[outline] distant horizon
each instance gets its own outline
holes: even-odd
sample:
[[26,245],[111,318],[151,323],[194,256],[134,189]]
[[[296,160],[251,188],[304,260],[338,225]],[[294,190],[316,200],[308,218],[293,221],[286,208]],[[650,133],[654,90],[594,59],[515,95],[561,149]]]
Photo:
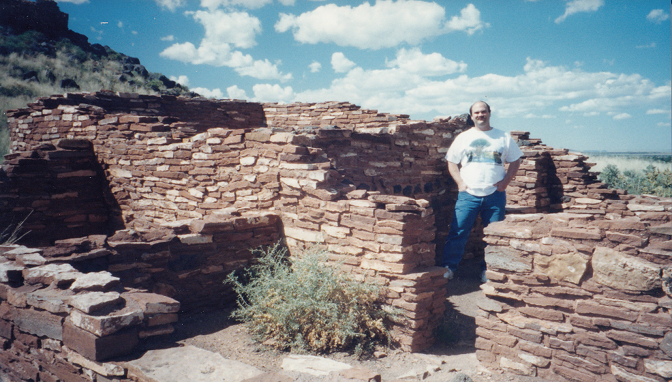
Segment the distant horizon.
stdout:
[[665,155],[672,156],[672,152],[652,151],[617,151],[595,150],[575,150],[569,149],[567,150],[574,151],[579,151],[585,153],[596,153],[619,154],[637,154],[658,155]]
[[526,130],[549,146],[621,152],[672,152],[671,104],[672,100],[672,30],[669,1],[587,0],[547,1],[532,0],[484,1],[356,0],[322,1],[270,0],[166,0],[142,1],[58,0],[59,8],[69,15],[69,29],[87,36],[91,42],[109,46],[116,51],[137,58],[152,72],[159,72],[208,98],[227,98],[259,102],[322,102],[332,100],[347,102],[386,113],[408,114],[412,119],[430,121],[436,116],[454,116],[466,113],[473,102],[484,99],[493,107],[492,125],[500,130]]

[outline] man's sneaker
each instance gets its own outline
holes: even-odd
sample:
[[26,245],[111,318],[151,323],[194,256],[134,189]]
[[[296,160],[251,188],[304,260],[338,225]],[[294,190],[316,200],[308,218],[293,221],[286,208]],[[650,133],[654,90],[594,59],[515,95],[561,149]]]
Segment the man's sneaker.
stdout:
[[484,270],[481,274],[480,279],[481,277],[481,282],[483,283],[487,283],[488,280],[486,275],[486,271]]
[[449,280],[452,280],[454,276],[454,271],[447,267],[445,268],[445,272],[443,276],[443,277]]

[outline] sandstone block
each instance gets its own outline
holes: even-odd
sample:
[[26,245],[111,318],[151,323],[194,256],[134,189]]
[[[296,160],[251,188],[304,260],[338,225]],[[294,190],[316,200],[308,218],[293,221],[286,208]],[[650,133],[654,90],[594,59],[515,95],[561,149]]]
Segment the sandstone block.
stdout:
[[115,305],[123,301],[120,294],[117,292],[90,292],[81,294],[71,297],[69,302],[71,306],[85,313],[91,313],[97,311],[106,307]]
[[99,337],[92,333],[76,327],[66,320],[63,326],[63,341],[64,345],[80,354],[90,360],[97,361],[105,360],[130,353],[138,343],[137,327],[127,328],[107,337]]
[[33,334],[37,336],[45,336],[54,339],[62,340],[62,327],[63,317],[46,312],[32,309],[14,309],[12,314],[14,323],[21,331]]
[[638,258],[632,257],[611,249],[603,247],[596,247],[592,260],[593,276],[598,283],[617,289],[629,291],[649,291],[661,287],[662,283],[660,275],[660,267],[655,264]]
[[555,374],[559,375],[566,379],[572,381],[591,382],[595,382],[598,380],[594,374],[583,371],[579,371],[572,367],[567,367],[552,363],[551,366],[551,371]]
[[601,240],[603,236],[599,230],[582,229],[576,228],[571,228],[553,227],[551,230],[551,235],[555,237],[562,237],[572,239]]
[[644,364],[646,371],[652,374],[656,374],[664,378],[668,379],[672,379],[672,361],[657,360],[649,359],[645,359]]
[[648,243],[648,239],[645,237],[630,234],[626,234],[617,232],[607,231],[606,234],[606,238],[610,241],[625,244],[631,245],[637,247],[644,247]]
[[615,364],[612,364],[610,370],[613,375],[618,379],[625,381],[632,382],[657,382],[657,379],[650,378],[637,374],[631,372],[624,368],[620,367]]
[[17,283],[21,282],[22,276],[22,272],[26,267],[13,262],[7,262],[3,263],[0,263],[0,282],[5,283]]
[[112,363],[96,362],[86,358],[76,352],[72,351],[65,346],[63,349],[68,361],[72,363],[91,370],[102,376],[109,377],[117,376],[121,377],[125,376],[126,372],[125,368],[119,365]]
[[646,348],[655,349],[659,347],[658,341],[641,335],[641,334],[634,333],[616,330],[610,330],[606,332],[606,336],[616,341],[624,342],[635,345],[641,346]]
[[534,266],[536,270],[557,280],[568,281],[578,285],[584,274],[587,268],[588,259],[576,252],[570,252],[572,253],[556,254],[549,256],[535,254],[534,259]]
[[660,349],[667,355],[672,357],[672,332],[668,332],[663,339],[660,345]]
[[12,339],[13,325],[11,322],[0,319],[0,337],[4,338],[9,340]]
[[536,370],[533,366],[529,366],[519,362],[516,362],[505,357],[500,358],[500,366],[505,369],[509,370],[521,375],[532,376],[536,376]]
[[508,237],[518,239],[529,239],[533,238],[533,230],[531,227],[517,226],[509,226],[504,223],[497,222],[490,224],[484,228],[484,234],[497,236]]
[[169,297],[152,293],[123,293],[123,298],[139,306],[146,315],[177,313],[180,308],[180,302]]
[[108,290],[119,284],[120,280],[118,277],[113,276],[108,272],[103,271],[99,272],[95,272],[78,275],[76,279],[69,288],[75,292],[84,291],[103,291]]
[[532,260],[524,256],[523,256],[521,252],[507,247],[497,246],[489,246],[485,248],[485,260],[488,265],[488,268],[492,268],[496,270],[504,270],[517,273],[523,273],[532,271]]
[[639,317],[639,313],[621,308],[609,306],[586,300],[581,300],[576,302],[576,313],[610,317],[623,319],[629,321],[635,321]]
[[46,265],[25,269],[23,272],[23,278],[27,284],[40,284],[49,285],[53,283],[58,286],[69,283],[73,281],[82,274],[69,264],[48,264]]
[[61,313],[69,313],[70,311],[69,302],[74,293],[68,290],[52,289],[48,288],[46,289],[40,289],[26,294],[26,303],[30,306],[56,314]]
[[104,337],[117,332],[128,327],[140,324],[144,318],[143,311],[125,308],[106,315],[95,316],[93,315],[88,315],[76,310],[72,311],[69,317],[69,321],[72,325],[92,333],[99,337]]

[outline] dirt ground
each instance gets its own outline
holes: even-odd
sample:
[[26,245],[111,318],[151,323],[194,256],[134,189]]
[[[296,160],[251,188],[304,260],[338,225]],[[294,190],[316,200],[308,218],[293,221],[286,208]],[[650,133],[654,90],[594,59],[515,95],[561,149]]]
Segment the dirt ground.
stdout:
[[[481,366],[475,356],[475,317],[478,311],[476,300],[485,298],[480,289],[480,281],[476,273],[465,270],[460,272],[448,284],[449,293],[445,322],[450,323],[443,332],[442,336],[433,347],[421,353],[407,353],[392,349],[385,349],[379,358],[372,356],[366,359],[359,359],[348,353],[337,353],[321,356],[348,364],[354,367],[362,367],[380,374],[383,382],[398,379],[406,381],[448,382],[459,373],[467,374],[474,382],[543,382],[540,378],[525,377],[494,370],[488,370]],[[243,325],[229,318],[230,310],[204,312],[182,317],[171,340],[219,353],[225,358],[242,362],[268,372],[276,372],[291,376],[298,382],[326,381],[328,377],[319,377],[284,371],[281,366],[283,361],[290,353],[275,351],[252,339]]]

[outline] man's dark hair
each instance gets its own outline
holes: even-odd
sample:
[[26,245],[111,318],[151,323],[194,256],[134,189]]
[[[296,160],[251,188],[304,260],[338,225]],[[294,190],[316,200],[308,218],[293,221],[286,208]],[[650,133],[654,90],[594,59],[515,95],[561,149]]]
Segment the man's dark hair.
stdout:
[[475,104],[481,102],[485,104],[487,109],[490,114],[491,112],[491,110],[489,104],[483,101],[478,101],[471,105],[469,112],[470,117],[472,114],[472,109]]

